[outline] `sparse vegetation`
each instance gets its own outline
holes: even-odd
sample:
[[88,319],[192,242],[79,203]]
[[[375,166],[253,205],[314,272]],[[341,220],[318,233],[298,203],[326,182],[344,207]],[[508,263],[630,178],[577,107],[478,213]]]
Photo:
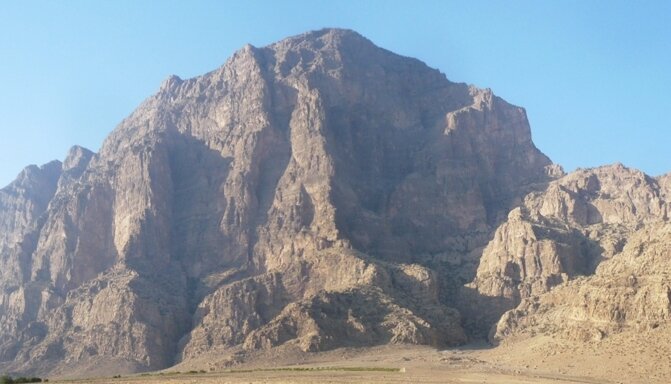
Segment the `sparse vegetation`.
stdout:
[[41,383],[43,379],[36,377],[25,377],[11,378],[13,377],[6,375],[2,375],[4,376],[0,376],[0,384],[12,384],[33,383]]
[[228,370],[225,372],[233,373],[262,372],[285,371],[299,372],[322,371],[339,371],[362,372],[400,372],[401,368],[377,367],[319,367],[289,367],[269,368],[247,369],[234,369]]
[[[306,367],[284,367],[270,368],[230,369],[220,372],[224,374],[270,372],[323,372],[334,371],[357,372],[405,372],[405,368],[373,367],[344,367],[324,366]],[[209,372],[203,369],[199,370],[191,370],[182,372],[178,371],[162,372],[155,373],[147,372],[140,374],[141,377],[153,376],[176,375],[186,375],[205,374],[212,375],[214,370],[212,367]],[[113,376],[113,378],[118,378],[122,376],[118,375],[117,376]]]

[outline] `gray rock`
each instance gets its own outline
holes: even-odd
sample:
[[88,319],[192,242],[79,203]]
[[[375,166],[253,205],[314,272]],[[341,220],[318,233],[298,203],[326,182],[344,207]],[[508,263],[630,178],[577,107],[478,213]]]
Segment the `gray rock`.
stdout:
[[[667,222],[671,204],[665,191],[665,178],[654,179],[639,171],[617,164],[591,169],[579,170],[554,181],[544,190],[527,195],[522,206],[511,211],[507,221],[497,229],[493,239],[484,250],[475,280],[466,287],[477,291],[478,300],[474,301],[473,311],[484,302],[495,303],[479,319],[480,331],[485,332],[504,312],[520,306],[507,314],[497,327],[496,339],[512,332],[506,328],[513,317],[519,318],[521,313],[527,313],[530,305],[547,299],[558,305],[557,294],[543,295],[557,287],[580,286],[582,290],[612,278],[615,283],[624,277],[603,271],[598,275],[597,270],[625,262],[626,249],[639,231],[647,233],[648,229]],[[602,297],[599,311],[614,305],[615,296]],[[659,264],[645,274],[658,273],[664,276],[669,270],[665,264]],[[568,282],[581,277],[587,278],[587,283],[572,285]],[[554,318],[556,328],[562,328],[561,318]],[[580,299],[564,297],[570,303]],[[562,288],[557,292],[568,292],[570,288]],[[526,319],[519,324],[536,320]],[[638,317],[632,313],[627,317]],[[667,242],[665,237],[658,241]]]
[[493,95],[491,91],[452,82],[420,61],[392,54],[352,31],[327,29],[290,38],[263,48],[247,46],[234,54],[221,68],[194,79],[169,78],[108,136],[97,155],[75,146],[61,167],[60,163],[26,170],[15,183],[0,192],[0,371],[64,375],[85,375],[112,369],[117,373],[157,369],[230,349],[270,348],[289,343],[309,352],[343,346],[394,343],[453,345],[467,340],[457,309],[460,286],[473,279],[481,251],[497,227],[522,197],[561,173],[532,143],[525,111]]

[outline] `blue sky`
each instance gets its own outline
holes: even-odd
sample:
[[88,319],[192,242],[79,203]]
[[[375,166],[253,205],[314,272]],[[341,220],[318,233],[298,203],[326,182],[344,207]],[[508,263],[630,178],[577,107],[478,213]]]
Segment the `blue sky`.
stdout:
[[422,60],[445,73],[450,80],[492,88],[497,95],[527,109],[536,146],[568,170],[617,162],[657,175],[671,171],[671,2],[667,1],[361,1],[196,1],[141,0],[53,1],[4,0],[0,2],[0,185],[7,185],[24,166],[63,158],[71,145],[78,144],[97,151],[105,136],[171,73],[187,79],[214,69],[245,43],[262,46],[291,35],[325,27],[352,28],[386,49]]

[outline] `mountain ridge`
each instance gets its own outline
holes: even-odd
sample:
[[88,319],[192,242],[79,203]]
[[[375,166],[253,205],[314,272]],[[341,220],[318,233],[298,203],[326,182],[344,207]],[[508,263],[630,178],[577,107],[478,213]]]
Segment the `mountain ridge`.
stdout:
[[[350,346],[361,347],[391,343],[453,346],[487,333],[505,312],[520,304],[520,284],[534,285],[537,280],[511,281],[508,265],[521,265],[502,243],[507,243],[504,227],[518,225],[522,206],[536,207],[538,199],[587,208],[593,201],[577,192],[601,190],[588,183],[566,193],[563,183],[580,173],[565,174],[534,146],[524,109],[508,104],[488,90],[449,81],[445,75],[416,59],[406,58],[380,48],[352,30],[327,29],[292,37],[262,48],[246,45],[218,69],[187,80],[172,75],[109,134],[98,153],[74,146],[65,160],[40,169],[34,166],[20,179],[49,185],[43,197],[6,188],[0,191],[0,231],[12,235],[0,238],[0,370],[78,376],[163,369],[174,364],[212,357],[212,370],[233,364],[247,351],[276,348],[304,353]],[[595,224],[574,212],[563,217],[548,207],[523,225],[529,235],[549,217],[571,224],[578,231]],[[643,179],[660,187],[655,196],[661,203],[669,194],[667,177]],[[545,284],[568,270],[550,260],[554,275],[538,274]],[[603,206],[627,213],[627,201],[613,203],[610,196],[603,198]],[[570,252],[576,261],[587,256],[579,247]],[[563,242],[548,238],[549,249]]]

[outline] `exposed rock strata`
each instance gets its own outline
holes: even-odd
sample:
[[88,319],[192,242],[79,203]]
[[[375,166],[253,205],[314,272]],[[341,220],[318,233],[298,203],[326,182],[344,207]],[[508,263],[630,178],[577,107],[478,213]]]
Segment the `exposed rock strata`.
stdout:
[[[466,340],[459,313],[451,307],[460,303],[458,286],[472,279],[481,253],[496,227],[524,196],[558,175],[557,170],[533,145],[525,112],[493,95],[491,91],[448,81],[443,74],[416,60],[398,56],[347,30],[323,30],[291,38],[263,48],[245,46],[218,70],[189,80],[171,77],[110,134],[97,155],[75,147],[64,162],[28,168],[17,181],[0,192],[0,370],[84,374],[99,366],[113,366],[119,372],[164,368],[178,361],[234,348],[267,348],[291,342],[308,351],[344,346],[388,343],[457,344]],[[581,273],[582,264],[570,267],[530,271],[529,277]],[[491,284],[486,292],[514,297],[520,287]],[[593,221],[590,208],[585,213],[566,211],[569,219]],[[537,206],[540,213],[564,214],[561,206]],[[557,204],[574,198],[557,191]],[[566,232],[567,247],[574,247],[572,232]],[[541,277],[529,286],[549,284]],[[524,230],[530,234],[538,223],[533,222]]]
[[[594,275],[604,260],[617,259],[636,231],[668,221],[670,207],[662,178],[653,179],[639,171],[626,168],[619,164],[593,169],[579,170],[549,184],[547,190],[532,193],[526,197],[522,206],[511,211],[507,221],[498,228],[493,239],[485,249],[475,279],[468,287],[478,291],[481,302],[494,303],[494,309],[484,315],[479,326],[484,327],[497,321],[500,315],[522,303],[513,313],[520,314],[536,300],[545,300],[543,294],[576,278]],[[613,303],[609,298],[603,298],[601,311]],[[610,272],[601,274],[601,279],[607,280],[611,277]],[[612,261],[609,265],[623,262],[619,259]],[[582,286],[589,290],[591,283]],[[598,284],[598,278],[593,278],[594,284]],[[615,282],[620,277],[612,276]]]
[[520,337],[538,334],[549,334],[582,341],[599,340],[614,333],[630,330],[644,332],[668,323],[671,317],[671,226],[668,222],[648,225],[632,234],[621,252],[599,265],[594,276],[579,278],[556,288],[546,294],[531,296],[522,300],[519,306],[504,315],[493,331],[492,339],[498,341],[515,336]]

